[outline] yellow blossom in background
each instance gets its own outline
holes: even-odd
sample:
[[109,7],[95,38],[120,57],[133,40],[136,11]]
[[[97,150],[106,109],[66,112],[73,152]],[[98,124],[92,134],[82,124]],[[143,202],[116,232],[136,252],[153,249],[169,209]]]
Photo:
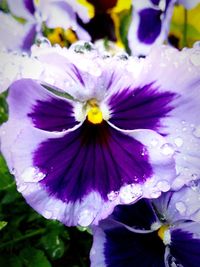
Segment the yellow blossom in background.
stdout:
[[67,46],[77,41],[78,40],[75,33],[70,29],[65,30],[59,27],[57,28],[56,28],[51,32],[47,35],[47,37],[51,43],[52,45],[57,44],[58,44],[62,47]]
[[178,42],[178,46],[179,48],[183,48],[185,46],[192,47],[194,43],[195,42],[199,40],[200,40],[200,4],[195,7],[195,8],[188,10],[187,10],[182,6],[181,5],[175,6],[170,29],[170,36],[177,38]]
[[86,7],[88,11],[88,15],[90,19],[94,17],[95,13],[95,9],[93,5],[86,0],[77,0],[77,2]]

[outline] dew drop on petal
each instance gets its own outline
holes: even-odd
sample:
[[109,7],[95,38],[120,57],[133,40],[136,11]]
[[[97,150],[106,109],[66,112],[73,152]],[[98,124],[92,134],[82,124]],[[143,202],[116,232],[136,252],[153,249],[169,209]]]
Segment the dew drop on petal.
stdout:
[[129,55],[125,52],[119,52],[113,57],[120,60],[128,60],[129,59]]
[[193,65],[196,66],[200,66],[200,51],[199,51],[195,53],[190,56],[190,60]]
[[[190,181],[188,185],[189,187],[190,185],[190,188],[194,191],[198,191],[199,189],[199,184],[198,180],[195,180],[198,178],[197,174],[194,174],[191,176],[195,179],[191,181]],[[193,176],[195,175],[195,177]]]
[[46,46],[44,47],[48,46],[51,46],[51,44],[49,40],[47,38],[43,37],[40,37],[36,39],[36,45],[40,47],[42,46],[42,47]]
[[143,193],[141,188],[140,185],[130,184],[131,185],[127,185],[121,188],[120,193],[120,200],[122,204],[127,204],[131,203],[135,201],[141,197]]
[[21,175],[21,179],[25,182],[37,182],[42,180],[47,175],[42,172],[38,170],[40,169],[34,167],[30,167],[26,169],[25,170]]
[[174,149],[173,145],[172,145],[168,143],[167,143],[161,146],[161,148],[162,154],[166,156],[172,156],[174,153]]
[[180,137],[178,137],[174,139],[174,142],[177,147],[181,147],[183,144],[183,139]]
[[180,201],[176,203],[175,206],[178,212],[182,215],[184,215],[186,211],[186,209],[187,209],[185,204],[181,201]]
[[46,209],[43,213],[43,216],[47,219],[51,219],[53,215],[53,213],[51,211],[47,210]]
[[22,192],[26,190],[28,185],[24,183],[22,184],[20,184],[17,188],[18,192],[22,193]]
[[92,211],[87,209],[85,209],[81,211],[78,217],[78,224],[81,226],[86,227],[90,225],[93,221],[95,216],[94,215]]
[[194,128],[193,133],[194,136],[198,138],[200,138],[200,126],[196,126],[198,127]]
[[71,50],[75,52],[76,53],[84,54],[85,53],[89,52],[94,51],[96,50],[94,46],[91,42],[79,41],[75,42],[77,43],[72,44],[69,48],[69,50]]
[[165,192],[169,191],[170,189],[170,185],[168,181],[166,180],[162,180],[164,181],[159,181],[156,186],[160,191]]
[[155,138],[151,140],[151,145],[154,147],[158,145],[159,141]]
[[108,199],[108,200],[113,201],[118,197],[119,193],[118,191],[112,191],[107,195]]

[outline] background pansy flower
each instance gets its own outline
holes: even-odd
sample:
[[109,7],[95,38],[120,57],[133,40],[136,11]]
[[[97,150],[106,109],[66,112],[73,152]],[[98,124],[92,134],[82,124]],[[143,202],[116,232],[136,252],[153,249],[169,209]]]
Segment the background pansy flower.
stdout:
[[[173,0],[149,0],[141,1],[137,0],[132,2],[132,21],[129,29],[128,36],[128,41],[130,49],[133,55],[147,55],[152,47],[152,46],[160,44],[167,40],[168,35],[170,27],[170,22],[173,12],[174,5],[177,1]],[[187,8],[191,8],[195,6],[200,1],[178,1]],[[184,17],[181,18],[184,19]]]
[[[199,153],[199,138],[192,133],[185,131],[179,133],[172,126],[182,126],[183,116],[186,123],[194,124],[193,129],[198,126],[199,98],[199,66],[190,61],[198,50],[194,49],[182,52],[165,47],[156,50],[146,59],[115,57],[106,58],[94,50],[91,44],[84,43],[84,45],[76,44],[70,49],[55,47],[34,47],[33,56],[43,67],[44,82],[41,75],[38,81],[27,79],[19,80],[11,85],[8,98],[9,110],[9,120],[1,128],[1,149],[11,170],[14,174],[17,182],[18,190],[22,192],[28,203],[47,218],[57,219],[68,225],[97,223],[99,219],[104,218],[112,211],[115,205],[125,203],[131,203],[142,197],[151,198],[158,197],[161,193],[169,190],[171,185],[177,188],[190,181],[195,179],[195,174],[199,174],[199,168],[196,164]],[[177,162],[177,171],[186,173],[185,168],[189,165],[191,174],[187,180],[183,180],[175,173],[174,156]],[[171,60],[169,56],[181,64],[179,68],[171,67]],[[180,141],[185,142],[184,138],[190,138],[191,146],[180,145]],[[190,75],[183,77],[182,73],[189,67],[193,70]],[[191,107],[191,114],[185,114],[185,108]],[[185,161],[188,151],[192,156]],[[192,97],[188,94],[192,90]],[[157,53],[161,55],[158,60]]]
[[120,47],[124,47],[121,37],[121,19],[123,11],[127,15],[130,10],[131,6],[131,0],[124,1],[122,0],[114,0],[110,1],[100,0],[88,0],[86,1],[78,1],[88,8],[90,12],[90,20],[86,23],[81,20],[81,16],[79,20],[78,20],[80,25],[89,33],[93,42],[102,39],[108,39],[108,40],[116,43]]
[[200,263],[200,257],[199,253],[200,245],[200,234],[199,211],[200,207],[199,203],[199,192],[189,187],[183,187],[180,191],[164,193],[163,195],[154,201],[150,201],[143,199],[132,205],[126,206],[117,206],[112,215],[105,220],[101,221],[98,227],[96,226],[93,227],[94,240],[90,255],[91,261],[91,266],[99,267],[110,266],[122,266],[155,267],[153,266],[166,267],[178,266],[187,267],[197,267]]
[[[25,32],[23,36],[18,36],[22,38],[20,47],[16,46],[15,49],[19,48],[23,50],[29,50],[31,46],[35,41],[36,37],[38,38],[44,35],[45,30],[44,25],[52,29],[60,27],[64,29],[70,29],[76,32],[77,36],[82,39],[90,40],[90,38],[86,31],[79,26],[76,19],[77,13],[83,21],[87,22],[89,19],[88,15],[87,10],[76,1],[60,1],[54,0],[36,1],[30,0],[26,1],[22,0],[13,1],[8,0],[8,6],[11,14],[16,17],[23,22]],[[1,42],[6,44],[7,36],[1,34],[3,37]],[[13,20],[13,18],[6,14],[5,16],[9,16],[5,20]],[[7,25],[3,24],[7,21],[2,20],[2,25],[4,29]],[[13,31],[13,38],[12,42],[15,43],[15,34]],[[14,26],[10,25],[13,27],[7,30],[14,31]],[[18,26],[18,22],[16,19],[16,29]]]
[[17,21],[9,14],[3,13],[5,12],[0,11],[0,22],[1,20],[0,29],[0,33],[1,37],[0,42],[0,49],[6,49],[10,51],[15,50],[19,50],[25,46],[26,46],[26,41],[24,37],[28,33],[30,29],[28,25],[25,25]]
[[128,36],[129,46],[133,55],[147,55],[152,47],[154,45],[158,44],[162,44],[167,36],[169,29],[170,24],[170,20],[172,15],[175,0],[166,0],[162,1],[158,0],[149,0],[141,1],[137,0],[132,2],[133,7],[132,12],[132,21],[129,29]]

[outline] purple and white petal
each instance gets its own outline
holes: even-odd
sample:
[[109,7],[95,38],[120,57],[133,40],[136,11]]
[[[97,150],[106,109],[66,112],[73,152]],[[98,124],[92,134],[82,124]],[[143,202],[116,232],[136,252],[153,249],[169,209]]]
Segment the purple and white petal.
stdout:
[[[200,111],[199,105],[200,97],[200,75],[200,51],[197,45],[192,49],[188,49],[181,51],[165,46],[159,48],[155,48],[147,58],[140,61],[141,67],[140,72],[136,78],[138,86],[143,86],[149,83],[153,82],[161,94],[167,91],[177,95],[170,104],[173,108],[169,111],[167,115],[160,120],[161,127],[159,132],[164,136],[168,143],[169,143],[174,147],[177,172],[177,178],[174,182],[173,188],[177,190],[182,186],[192,180],[199,178],[200,172],[199,158],[200,156],[200,144],[199,131],[200,119],[198,115]],[[132,71],[134,74],[134,65]],[[158,54],[160,55],[158,60]]]
[[155,230],[156,229],[151,229],[151,226],[159,223],[159,220],[151,203],[148,199],[142,199],[131,205],[120,205],[116,206],[113,212],[108,218],[116,221],[124,225],[124,227],[129,226],[128,230],[129,229],[134,232],[135,229],[136,233],[138,229],[141,233],[147,231],[151,230]]
[[32,25],[31,23],[30,27],[27,23],[27,26],[29,26],[29,29],[27,30],[25,35],[24,36],[23,41],[21,47],[22,51],[29,51],[32,45],[34,44],[37,33],[36,30],[36,25],[34,24]]
[[[176,262],[182,266],[198,267],[200,263],[200,256],[199,252],[200,248],[200,223],[188,222],[189,223],[184,223],[170,229],[171,235],[171,241],[169,245],[170,251],[170,253],[176,261]],[[171,265],[169,264],[169,266],[173,266]]]
[[146,234],[141,234],[132,232],[122,226],[118,226],[115,222],[109,223],[109,219],[101,222],[98,228],[95,227],[93,230],[94,238],[92,249],[90,253],[91,265],[92,267],[95,266],[102,267],[106,266],[113,267],[115,266],[122,267],[126,266],[129,267],[135,266],[142,267],[152,266],[165,267],[164,259],[165,247],[160,238],[158,237],[157,232],[154,232]]
[[23,43],[27,36],[27,35],[32,28],[32,25],[25,24],[25,25],[20,23],[9,14],[4,13],[0,11],[0,22],[1,20],[0,29],[0,36],[1,34],[0,47],[2,49],[8,49],[6,50],[11,51],[15,50],[19,51],[23,50]]
[[12,1],[14,0],[8,0],[8,5],[10,10],[12,14],[18,17],[23,18],[30,22],[34,22],[34,20],[35,20],[33,15],[35,10],[34,7],[33,0],[18,0]]
[[174,4],[175,0],[165,1],[156,1],[147,0],[143,1],[133,1],[132,22],[129,29],[128,36],[129,46],[133,55],[147,55],[150,51],[153,46],[160,44],[162,44],[167,36],[169,29],[169,22],[171,18]]
[[172,191],[162,194],[158,199],[154,200],[153,201],[154,204],[160,215],[161,214],[170,224],[174,224],[176,221],[191,220],[198,222],[200,222],[200,212],[199,191],[200,193],[199,186],[199,182],[197,183],[192,183],[191,186],[185,186],[178,191],[176,191],[172,192]]
[[75,28],[76,24],[76,18],[75,13],[70,5],[65,1],[48,1],[48,3],[45,2],[47,1],[41,1],[39,4],[38,9],[40,10],[42,18],[46,18],[45,21],[48,27],[51,28],[61,27],[65,29],[69,28],[70,27]]
[[179,96],[176,94],[166,90],[166,92],[159,92],[159,89],[152,83],[138,88],[126,88],[119,90],[112,95],[108,101],[108,104],[110,112],[110,117],[109,121],[113,124],[119,128],[126,130],[146,129],[153,130],[159,132],[159,129],[162,127],[161,122],[162,119],[168,116],[169,112],[175,107],[172,104],[173,100]]

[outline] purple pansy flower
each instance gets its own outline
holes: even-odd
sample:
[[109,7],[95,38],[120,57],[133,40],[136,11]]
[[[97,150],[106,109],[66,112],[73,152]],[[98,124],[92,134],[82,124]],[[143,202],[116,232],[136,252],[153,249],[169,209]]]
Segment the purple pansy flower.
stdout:
[[[129,30],[128,36],[129,46],[133,55],[147,55],[152,47],[156,45],[161,44],[166,40],[169,31],[171,16],[172,16],[174,4],[178,1],[175,0],[146,0],[142,1],[138,0],[133,0],[132,21]],[[191,8],[195,6],[199,1],[195,0],[191,1],[183,0],[179,2],[187,8]]]
[[170,24],[170,20],[172,15],[175,0],[149,0],[141,1],[137,0],[133,1],[132,22],[130,26],[129,32],[128,34],[129,46],[131,50],[133,55],[147,55],[152,47],[154,45],[158,44],[162,44],[167,36]]
[[[12,34],[8,36],[4,34],[1,41],[7,49],[8,38],[12,36],[13,47],[15,43],[15,50],[16,49],[29,50],[33,43],[36,37],[39,38],[42,36],[42,27],[44,22],[49,28],[63,27],[64,29],[71,28],[77,33],[78,37],[83,39],[90,40],[88,33],[79,26],[76,20],[76,13],[80,16],[83,21],[87,22],[89,19],[86,8],[81,5],[76,1],[70,1],[62,0],[64,1],[52,0],[39,1],[29,0],[8,0],[8,4],[11,14],[20,18],[24,19],[26,23],[20,26],[24,27],[24,32],[23,36],[18,36],[19,40],[16,45],[15,42],[16,37],[14,28],[19,28],[19,24],[16,20],[16,26],[13,25],[13,18],[9,15],[6,14],[7,18],[3,20],[2,29],[8,28]],[[7,25],[5,25],[6,21],[10,21]],[[1,33],[3,32],[0,27]],[[8,49],[10,49],[9,45]]]
[[113,214],[105,220],[101,221],[98,227],[93,226],[94,240],[90,255],[91,257],[91,266],[100,267],[115,267],[133,266],[144,267],[153,267],[157,266],[162,267],[198,267],[200,264],[200,213],[199,188],[183,187],[179,192],[167,192],[157,199],[152,201],[143,199],[132,205],[124,206],[117,206],[114,210]]
[[[8,98],[9,112],[9,120],[0,128],[1,148],[10,169],[15,176],[18,188],[29,204],[45,217],[57,219],[68,225],[88,225],[108,216],[117,204],[132,203],[140,198],[155,198],[172,187],[179,188],[186,182],[196,179],[200,171],[197,162],[199,155],[199,144],[200,140],[197,133],[199,124],[199,93],[200,87],[199,67],[195,62],[198,49],[192,49],[182,52],[165,47],[156,50],[146,59],[131,58],[120,61],[120,57],[106,58],[94,51],[90,44],[85,43],[84,47],[89,48],[90,52],[84,52],[78,43],[69,50],[56,47],[35,48],[33,52],[34,59],[41,63],[43,71],[39,80],[25,79],[18,80],[11,85]],[[188,179],[180,179],[181,173],[187,173]],[[184,72],[190,68],[192,70],[190,74]],[[188,127],[187,131],[182,131],[183,127]],[[156,57],[159,52],[160,58]],[[176,163],[176,174],[174,160]],[[185,171],[189,167],[189,172]]]

